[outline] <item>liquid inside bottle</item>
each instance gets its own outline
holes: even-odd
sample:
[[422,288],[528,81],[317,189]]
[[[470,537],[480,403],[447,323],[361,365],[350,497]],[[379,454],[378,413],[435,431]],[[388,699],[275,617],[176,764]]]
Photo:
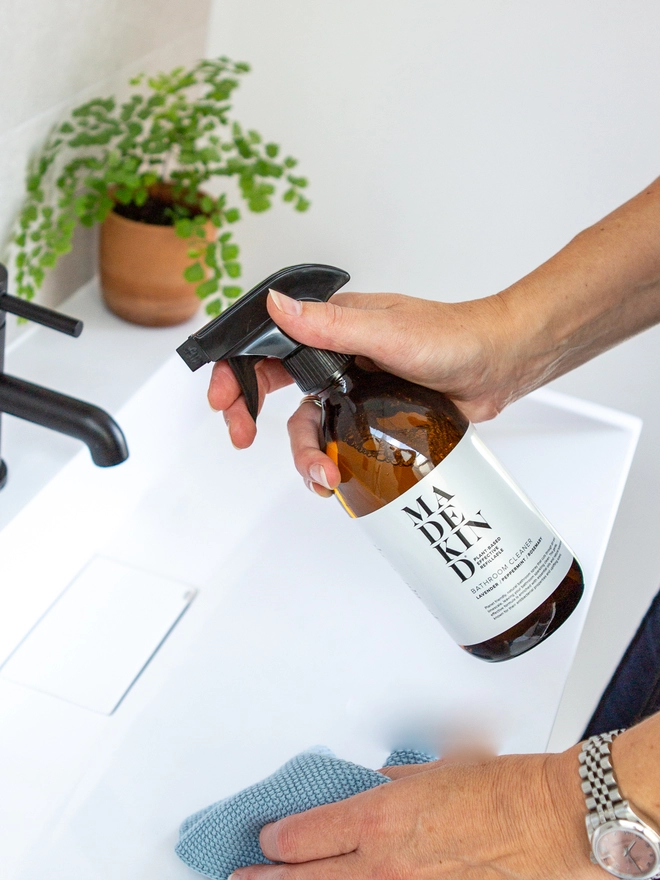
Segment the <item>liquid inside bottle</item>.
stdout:
[[[453,635],[466,651],[486,661],[502,661],[524,653],[555,632],[574,610],[583,593],[583,576],[577,561],[548,524],[473,434],[474,428],[446,396],[381,371],[359,358],[320,395],[323,402],[323,437],[326,453],[335,461],[342,477],[336,495],[350,516],[362,519],[365,526],[390,510],[418,532],[411,537],[404,524],[381,548],[413,589],[444,624],[443,601],[460,594],[464,618],[482,619],[478,629],[453,626]],[[467,483],[475,484],[472,495],[483,485],[483,505],[479,496],[479,509],[460,508],[462,493],[455,469],[461,465]],[[414,540],[421,567],[406,561],[404,545]],[[503,499],[508,518],[524,522],[503,529],[499,498]],[[470,643],[459,635],[462,631],[488,635]],[[437,466],[446,461],[448,483],[439,480],[443,469]],[[428,575],[427,564],[438,566],[438,577]],[[417,494],[420,485],[432,495]],[[415,501],[401,502],[402,495]]]

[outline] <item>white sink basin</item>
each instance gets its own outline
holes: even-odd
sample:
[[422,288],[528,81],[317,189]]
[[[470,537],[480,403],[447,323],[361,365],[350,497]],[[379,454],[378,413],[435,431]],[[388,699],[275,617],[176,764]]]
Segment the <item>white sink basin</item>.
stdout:
[[539,648],[506,664],[488,665],[461,652],[336,503],[315,498],[303,486],[290,460],[284,420],[301,395],[288,389],[269,401],[260,419],[257,443],[240,454],[230,446],[222,419],[206,405],[207,371],[191,374],[175,355],[115,414],[127,437],[132,455],[125,465],[105,471],[93,467],[84,448],[0,531],[0,663],[5,661],[96,553],[136,570],[190,586],[199,593],[115,711],[109,716],[13,681],[0,669],[0,843],[6,880],[167,880],[192,876],[173,854],[178,823],[188,814],[264,776],[299,750],[321,742],[347,758],[376,767],[391,747],[425,741],[441,746],[455,737],[486,739],[503,752],[544,750],[584,621],[639,432],[639,420],[544,391],[516,404],[479,432],[577,553],[586,573],[587,595],[568,623]]

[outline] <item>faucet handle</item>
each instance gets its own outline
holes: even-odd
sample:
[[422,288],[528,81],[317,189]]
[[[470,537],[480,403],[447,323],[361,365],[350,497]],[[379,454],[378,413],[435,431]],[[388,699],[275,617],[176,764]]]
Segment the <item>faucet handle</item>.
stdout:
[[8,312],[77,338],[83,330],[83,322],[30,302],[7,294],[7,286],[8,274],[5,266],[0,263],[0,311]]
[[83,329],[83,321],[75,319],[17,297],[2,293],[0,297],[0,311],[5,311],[74,337],[79,337]]

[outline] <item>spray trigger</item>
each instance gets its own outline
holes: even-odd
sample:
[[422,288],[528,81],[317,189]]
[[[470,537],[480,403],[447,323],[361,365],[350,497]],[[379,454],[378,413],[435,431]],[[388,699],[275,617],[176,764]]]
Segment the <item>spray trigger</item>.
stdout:
[[258,382],[256,372],[256,364],[264,358],[253,356],[237,356],[228,358],[228,362],[238,382],[246,402],[248,412],[255,422],[258,414],[259,402]]

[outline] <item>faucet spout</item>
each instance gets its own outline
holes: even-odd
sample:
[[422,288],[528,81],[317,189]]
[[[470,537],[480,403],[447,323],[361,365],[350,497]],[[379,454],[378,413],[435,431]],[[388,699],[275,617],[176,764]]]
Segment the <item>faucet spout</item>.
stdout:
[[32,422],[82,440],[88,446],[92,459],[97,466],[106,467],[117,465],[128,458],[128,449],[123,433],[112,417],[102,409],[93,405],[3,373],[0,377],[0,411]]

